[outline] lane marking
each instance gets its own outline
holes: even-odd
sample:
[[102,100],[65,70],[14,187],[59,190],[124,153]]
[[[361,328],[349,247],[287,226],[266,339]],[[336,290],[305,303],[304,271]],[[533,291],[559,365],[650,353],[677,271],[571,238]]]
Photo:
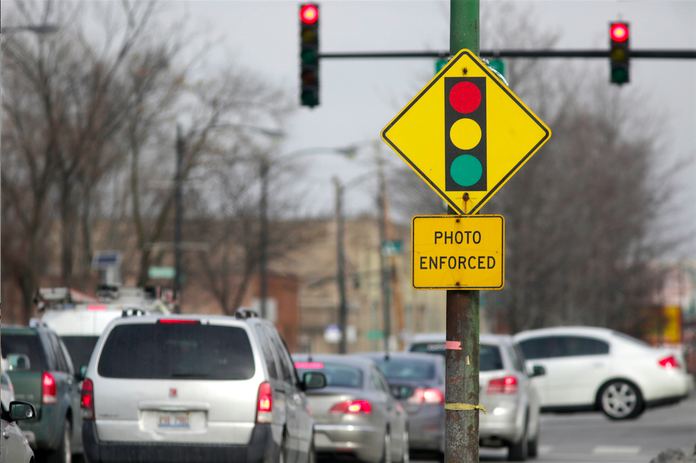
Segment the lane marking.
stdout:
[[598,446],[593,449],[592,454],[625,454],[636,455],[640,452],[641,446]]

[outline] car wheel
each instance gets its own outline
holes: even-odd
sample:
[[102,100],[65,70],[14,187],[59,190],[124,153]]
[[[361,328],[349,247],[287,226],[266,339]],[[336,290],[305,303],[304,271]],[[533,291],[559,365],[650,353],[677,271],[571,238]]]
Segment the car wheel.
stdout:
[[278,463],[284,463],[287,461],[286,452],[286,435],[284,431],[283,436],[279,447],[278,454],[278,460],[277,458]]
[[528,441],[528,456],[531,457],[537,457],[538,455],[538,443],[539,437],[540,427],[541,426],[537,425],[536,433],[535,437],[529,440]]
[[402,454],[401,463],[410,463],[409,437],[409,433],[407,428],[404,431],[402,443]]
[[605,415],[611,419],[617,420],[634,418],[640,415],[644,409],[644,405],[641,393],[637,387],[631,382],[624,380],[615,380],[608,383],[601,389],[600,396],[600,403],[601,409]]
[[383,449],[383,455],[380,463],[392,463],[392,458],[391,451],[392,453],[391,444],[391,438],[389,430],[385,430],[384,442]]
[[313,433],[310,439],[310,443],[308,451],[307,463],[316,463],[316,453],[314,443],[314,436]]
[[508,461],[526,461],[528,457],[528,417],[525,420],[524,430],[522,435],[518,442],[510,444],[508,447]]
[[58,449],[48,454],[47,459],[47,463],[72,463],[72,451],[71,447],[72,429],[69,420],[66,420],[63,427],[63,431],[61,441]]
[[527,447],[528,451],[528,456],[531,457],[537,457],[538,455],[538,435],[533,439],[528,441]]

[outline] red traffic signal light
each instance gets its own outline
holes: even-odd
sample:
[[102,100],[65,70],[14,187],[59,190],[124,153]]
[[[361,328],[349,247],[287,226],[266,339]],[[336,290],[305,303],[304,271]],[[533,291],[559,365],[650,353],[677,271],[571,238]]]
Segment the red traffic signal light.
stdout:
[[628,23],[620,22],[610,23],[609,37],[610,39],[610,48],[609,52],[610,62],[610,82],[621,85],[629,82],[629,27]]
[[311,24],[315,23],[318,19],[318,9],[317,5],[311,4],[306,4],[301,6],[300,14],[300,18],[303,23],[307,24]]
[[624,23],[613,23],[610,27],[610,37],[612,41],[619,42],[624,42],[628,40],[629,34],[628,25]]
[[319,10],[317,4],[301,4],[300,10],[300,105],[312,107],[319,105]]

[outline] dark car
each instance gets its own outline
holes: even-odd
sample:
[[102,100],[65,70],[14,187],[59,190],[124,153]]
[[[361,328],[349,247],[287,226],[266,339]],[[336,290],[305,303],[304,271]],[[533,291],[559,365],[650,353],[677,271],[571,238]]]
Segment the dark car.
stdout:
[[445,361],[443,356],[420,353],[391,353],[388,357],[383,353],[355,354],[365,356],[373,360],[387,379],[392,392],[409,415],[409,428],[410,450],[415,451],[434,451],[444,453],[444,432],[445,412],[444,408],[445,378]]
[[71,358],[65,346],[55,332],[44,326],[29,327],[19,326],[3,326],[1,340],[2,354],[9,362],[8,373],[14,386],[15,400],[32,403],[36,410],[36,417],[23,421],[22,428],[31,446],[38,455],[47,456],[51,462],[70,463],[73,453],[82,453],[80,395],[79,379],[76,375]]

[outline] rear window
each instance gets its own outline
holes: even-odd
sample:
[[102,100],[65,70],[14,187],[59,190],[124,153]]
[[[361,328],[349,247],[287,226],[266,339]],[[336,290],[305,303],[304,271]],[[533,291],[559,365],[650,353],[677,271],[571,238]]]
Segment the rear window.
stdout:
[[99,338],[98,336],[60,336],[67,349],[71,357],[74,367],[79,370],[84,365],[88,365],[95,346]]
[[412,352],[428,353],[435,354],[446,355],[445,342],[428,342],[426,343],[416,343],[411,345],[410,350]]
[[480,371],[486,371],[503,370],[503,363],[499,347],[492,345],[485,345],[481,344],[480,347]]
[[301,378],[305,372],[322,372],[326,377],[327,383],[327,387],[356,388],[359,389],[363,388],[363,373],[361,369],[348,365],[322,363],[321,368],[311,369],[306,369],[298,368],[297,371]]
[[34,371],[44,371],[42,352],[38,334],[33,332],[27,332],[27,334],[11,334],[6,331],[2,333],[1,342],[2,355],[5,359],[11,354],[22,354],[27,356],[29,360],[29,370]]
[[435,364],[431,361],[420,359],[415,359],[411,358],[403,359],[391,358],[387,361],[384,357],[377,359],[373,359],[380,370],[389,381],[400,380],[426,380],[435,379],[436,373]]
[[251,378],[255,372],[254,359],[248,336],[244,329],[236,327],[194,324],[138,324],[117,326],[110,332],[100,355],[98,366],[98,375],[111,378],[146,379],[195,379],[218,380],[242,380]]

